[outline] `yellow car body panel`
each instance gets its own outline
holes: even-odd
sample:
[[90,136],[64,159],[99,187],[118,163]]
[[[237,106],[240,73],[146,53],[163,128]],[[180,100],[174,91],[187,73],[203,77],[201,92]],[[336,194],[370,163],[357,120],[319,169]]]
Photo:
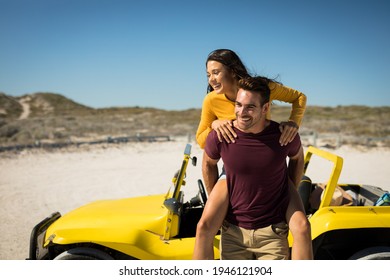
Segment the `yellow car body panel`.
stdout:
[[[50,226],[46,233],[46,246],[50,243],[63,244],[86,243],[93,243],[105,246],[124,252],[132,253],[136,251],[144,258],[164,258],[170,255],[175,255],[170,250],[167,242],[163,240],[165,222],[169,211],[162,205],[166,195],[155,195],[142,197],[113,200],[104,200],[91,203],[74,210],[61,217],[61,219]],[[178,232],[178,220],[177,215],[173,215],[172,226],[172,231]],[[149,252],[155,252],[153,246],[162,246],[158,249],[166,255],[159,256]],[[184,242],[179,246],[185,246]]]
[[390,227],[390,207],[385,207],[375,206],[371,207],[367,206],[354,207],[344,206],[346,207],[339,206],[341,207],[333,207],[323,208],[317,211],[310,219],[312,230],[312,238],[316,238],[321,234],[328,231],[340,229],[372,228]]
[[[113,200],[102,200],[91,203],[74,210],[62,216],[61,223],[55,223],[47,230],[47,236],[50,236],[55,231],[57,240],[61,238],[59,232],[68,232],[73,231],[72,237],[73,241],[85,241],[87,236],[91,239],[98,234],[103,240],[106,233],[108,238],[119,240],[127,240],[126,229],[134,227],[148,227],[153,232],[162,236],[163,232],[161,221],[166,215],[167,210],[161,205],[164,200],[164,195],[151,196]],[[105,228],[110,232],[105,233]],[[68,237],[60,243],[64,243]]]
[[[331,206],[327,207],[324,207],[318,210],[309,219],[311,226],[312,240],[323,234],[335,230],[343,229],[344,230],[348,229],[367,228],[390,228],[390,207],[376,206],[361,206],[357,207],[345,206]],[[289,235],[289,243],[292,247],[293,239],[291,233]]]
[[[176,238],[174,237],[169,240],[163,240],[164,228],[168,213],[168,211],[162,204],[165,198],[164,194],[155,196],[151,196],[114,200],[106,200],[94,202],[74,210],[61,217],[61,219],[51,225],[46,232],[46,246],[51,243],[60,244],[92,243],[101,245],[121,252],[138,259],[148,259],[152,260],[165,259],[192,259],[194,244],[194,238]],[[177,232],[178,224],[178,218],[174,214],[171,230]],[[219,256],[217,248],[214,255]]]

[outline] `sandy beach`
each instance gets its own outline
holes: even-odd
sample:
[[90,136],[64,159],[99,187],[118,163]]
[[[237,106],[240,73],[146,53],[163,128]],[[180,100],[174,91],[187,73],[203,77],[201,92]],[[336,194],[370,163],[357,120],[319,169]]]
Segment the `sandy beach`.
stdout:
[[[30,232],[34,225],[55,211],[65,213],[84,204],[101,199],[111,199],[165,193],[171,185],[171,179],[176,170],[180,168],[184,149],[188,139],[184,138],[178,138],[168,142],[138,143],[92,147],[88,146],[50,151],[28,150],[17,153],[0,153],[0,220],[2,237],[0,243],[0,260],[24,260],[28,255]],[[390,168],[390,150],[382,148],[356,148],[344,146],[332,152],[344,158],[344,167],[339,182],[375,185],[390,191],[390,179],[388,175]],[[201,164],[202,150],[192,141],[192,154],[198,157],[198,163],[197,167],[189,166],[187,173],[187,184],[184,188],[186,200],[190,198],[198,192],[196,181],[201,175]],[[314,161],[308,170],[313,181],[324,182],[328,179],[324,174],[328,175],[325,164],[320,161]]]

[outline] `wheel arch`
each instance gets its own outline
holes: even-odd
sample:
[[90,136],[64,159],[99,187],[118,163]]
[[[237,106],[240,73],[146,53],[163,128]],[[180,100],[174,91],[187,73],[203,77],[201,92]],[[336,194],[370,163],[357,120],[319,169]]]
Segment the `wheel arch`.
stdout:
[[[65,245],[55,244],[49,247],[49,251],[50,259],[54,259],[65,252],[69,251],[68,252],[77,254],[81,252],[87,254],[91,252],[92,256],[102,257],[102,259],[126,260],[133,260],[137,259],[114,249],[107,247],[94,243],[74,243],[76,244]],[[108,256],[110,258],[104,258]]]
[[359,251],[372,247],[390,247],[390,228],[359,228],[355,229],[341,229],[329,231],[322,234],[313,240],[313,250],[315,259],[330,260],[342,260],[348,259]]

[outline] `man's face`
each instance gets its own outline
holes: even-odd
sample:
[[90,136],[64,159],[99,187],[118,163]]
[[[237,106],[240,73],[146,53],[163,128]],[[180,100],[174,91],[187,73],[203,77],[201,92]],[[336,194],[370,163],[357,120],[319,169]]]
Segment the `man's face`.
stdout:
[[265,116],[263,108],[260,103],[260,97],[258,93],[255,93],[241,89],[239,89],[236,100],[235,105],[235,111],[238,128],[243,131],[246,132],[259,133],[258,129],[261,128],[261,121]]
[[235,84],[235,81],[231,73],[222,63],[215,61],[208,61],[207,64],[207,73],[208,81],[209,85],[213,88],[215,92],[220,93],[225,93],[230,91],[234,88]]

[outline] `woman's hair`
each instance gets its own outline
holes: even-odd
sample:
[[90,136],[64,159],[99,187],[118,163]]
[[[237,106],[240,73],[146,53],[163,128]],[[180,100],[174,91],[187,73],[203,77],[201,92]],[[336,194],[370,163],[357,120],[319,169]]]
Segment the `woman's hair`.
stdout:
[[[218,49],[211,52],[208,56],[206,62],[206,69],[208,61],[216,61],[222,64],[229,69],[232,73],[234,78],[238,81],[243,78],[251,77],[247,69],[239,57],[234,51],[227,49]],[[213,91],[213,87],[208,84],[207,93]],[[269,82],[272,81],[276,83],[276,81],[265,77],[262,77]]]
[[[224,65],[225,66],[232,72],[233,76],[237,81],[242,78],[250,76],[245,66],[237,54],[231,50],[227,49],[217,49],[210,53],[207,58],[206,63],[206,68],[209,61],[216,61]],[[207,92],[210,92],[214,89],[208,84]]]

